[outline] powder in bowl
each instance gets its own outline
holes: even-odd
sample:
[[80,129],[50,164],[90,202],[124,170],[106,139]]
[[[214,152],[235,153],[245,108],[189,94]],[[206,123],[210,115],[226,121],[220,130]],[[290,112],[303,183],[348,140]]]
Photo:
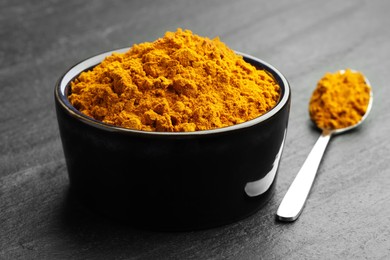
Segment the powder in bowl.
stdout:
[[190,30],[183,30],[179,28],[176,32],[166,32],[164,37],[152,42],[147,42],[134,45],[125,53],[113,53],[92,69],[84,72],[71,82],[71,93],[68,98],[72,105],[82,113],[104,123],[127,128],[148,131],[175,132],[184,132],[214,129],[238,124],[253,119],[266,113],[276,105],[280,97],[280,87],[271,74],[264,70],[258,69],[246,61],[217,38],[211,39],[193,34]]

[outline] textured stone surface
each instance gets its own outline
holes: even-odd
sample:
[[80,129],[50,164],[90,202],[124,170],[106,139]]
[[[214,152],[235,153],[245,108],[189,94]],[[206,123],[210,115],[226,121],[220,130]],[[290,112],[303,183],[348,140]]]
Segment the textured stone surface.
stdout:
[[[150,1],[146,0],[126,1],[16,1],[4,0],[0,5],[0,259],[386,259],[390,258],[390,140],[388,136],[390,131],[389,104],[390,34],[386,31],[390,26],[389,1],[258,1],[215,0],[211,1]],[[218,36],[233,49],[261,58],[277,67],[289,80],[292,90],[292,105],[286,143],[281,162],[275,195],[265,207],[255,214],[241,221],[221,227],[193,232],[164,233],[139,230],[111,222],[84,210],[68,193],[68,178],[54,110],[53,92],[56,81],[65,70],[80,60],[98,53],[146,41],[151,41],[178,27],[187,28],[200,35],[212,38]],[[288,224],[275,222],[275,213],[282,198],[319,135],[309,121],[307,107],[311,93],[317,81],[326,72],[348,67],[362,71],[373,85],[374,101],[372,112],[365,123],[358,130],[332,138],[320,167],[317,178],[303,213],[296,222]]]

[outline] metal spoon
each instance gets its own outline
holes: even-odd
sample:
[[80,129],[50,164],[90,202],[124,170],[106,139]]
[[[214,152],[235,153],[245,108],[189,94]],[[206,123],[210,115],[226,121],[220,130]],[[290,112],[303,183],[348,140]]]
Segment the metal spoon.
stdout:
[[[366,83],[371,89],[369,103],[366,112],[362,118],[357,124],[344,128],[332,130],[322,129],[322,133],[309,154],[303,165],[285,195],[280,204],[276,214],[278,220],[289,222],[294,221],[298,218],[302,211],[316,176],[317,170],[330,138],[335,134],[340,134],[357,127],[366,119],[371,109],[373,100],[372,89],[369,81],[365,78]],[[340,70],[341,74],[345,72],[344,70]]]

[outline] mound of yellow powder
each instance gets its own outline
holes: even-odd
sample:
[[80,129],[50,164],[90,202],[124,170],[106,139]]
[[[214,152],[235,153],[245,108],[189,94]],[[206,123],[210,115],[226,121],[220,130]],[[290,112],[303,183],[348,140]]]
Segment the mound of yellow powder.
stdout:
[[149,131],[193,131],[206,130],[229,126],[247,121],[265,113],[274,107],[279,100],[280,92],[280,87],[272,76],[265,71],[256,69],[217,38],[211,39],[193,34],[190,30],[183,30],[179,28],[176,32],[166,32],[165,36],[153,42],[147,42],[132,46],[126,53],[114,53],[106,58],[91,70],[81,73],[71,84],[71,92],[69,99],[73,106],[86,115],[106,123],[127,128]]
[[310,100],[309,107],[309,113],[311,118],[320,129],[338,129],[348,127],[358,123],[366,113],[370,100],[371,88],[367,83],[364,75],[360,72],[351,70],[347,68],[344,72],[327,73],[319,80]]

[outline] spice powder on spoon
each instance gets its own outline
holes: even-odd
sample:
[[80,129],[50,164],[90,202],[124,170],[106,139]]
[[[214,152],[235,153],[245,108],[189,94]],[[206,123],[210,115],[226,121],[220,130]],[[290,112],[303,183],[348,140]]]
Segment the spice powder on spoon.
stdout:
[[368,85],[364,76],[361,72],[355,71],[348,68],[345,71],[332,73],[327,73],[319,80],[315,89],[312,94],[309,104],[309,113],[310,117],[320,129],[338,129],[348,127],[354,125],[359,122],[365,114],[369,104],[371,92],[371,87]]

